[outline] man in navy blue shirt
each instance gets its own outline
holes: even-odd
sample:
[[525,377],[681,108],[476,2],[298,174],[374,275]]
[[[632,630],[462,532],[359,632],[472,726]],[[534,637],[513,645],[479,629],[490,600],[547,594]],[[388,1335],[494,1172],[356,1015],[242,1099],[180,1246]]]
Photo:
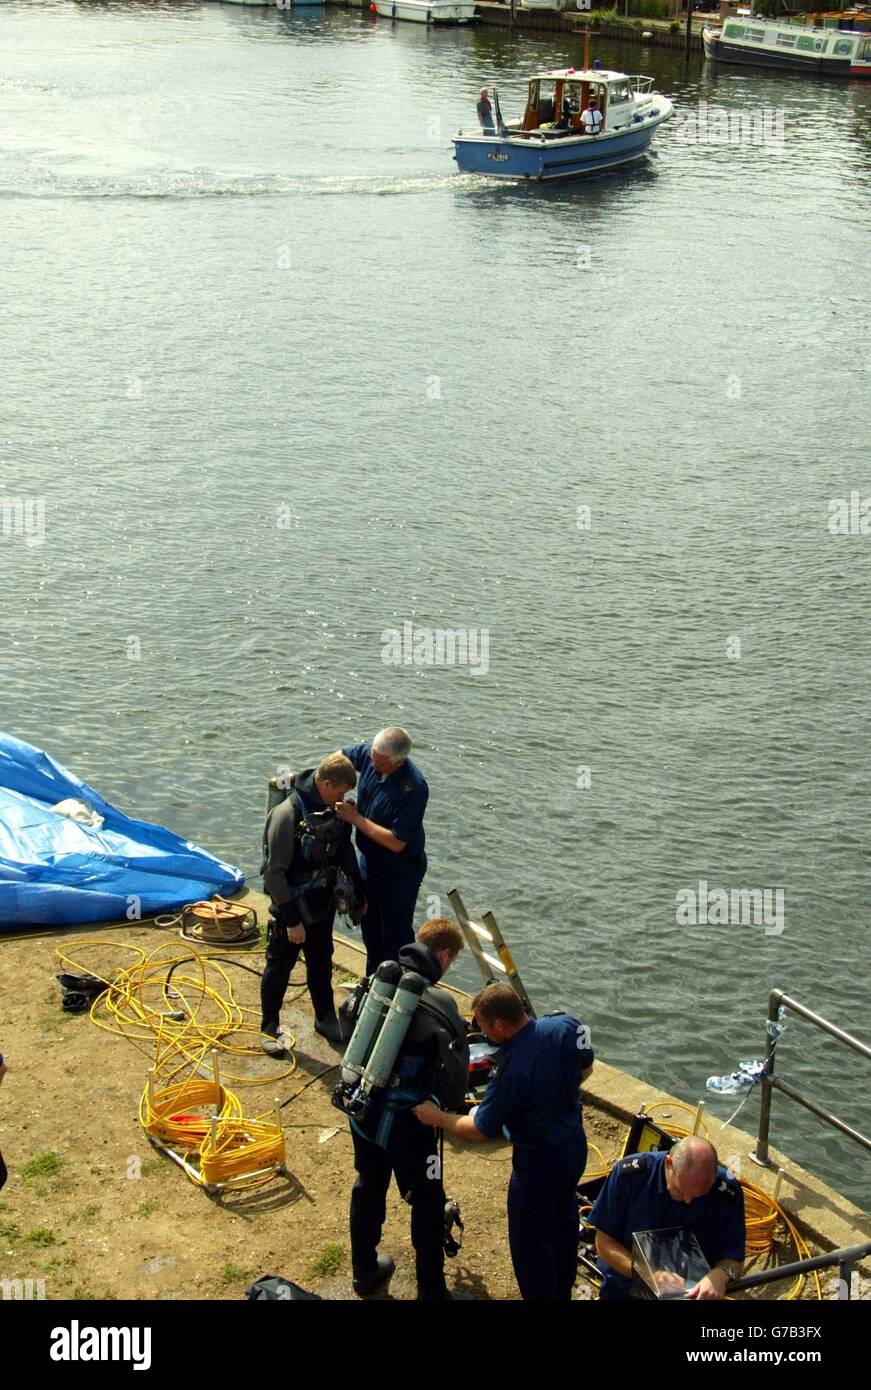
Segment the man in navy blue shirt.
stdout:
[[581,1117],[579,1087],[593,1069],[589,1030],[570,1015],[561,1014],[533,1020],[527,1017],[520,998],[510,986],[491,983],[473,999],[473,1012],[484,1035],[501,1049],[493,1067],[484,1100],[467,1117],[450,1114],[427,1102],[414,1108],[419,1119],[461,1139],[476,1141],[506,1137],[513,1143],[513,1167],[507,1198],[509,1242],[515,1275],[523,1300],[570,1301],[576,1276],[579,1226],[576,1188],[586,1164],[587,1144]]
[[336,817],[354,825],[367,904],[361,927],[367,954],[366,973],[371,975],[384,960],[396,960],[400,949],[414,940],[414,914],[419,888],[427,867],[423,821],[429,793],[427,782],[409,756],[413,741],[404,729],[394,726],[380,731],[370,743],[359,743],[342,749],[359,773],[356,806],[348,801],[337,804]]
[[685,1297],[700,1300],[722,1299],[728,1284],[741,1276],[745,1251],[745,1226],[743,1194],[739,1183],[718,1164],[716,1149],[701,1137],[690,1137],[679,1140],[669,1152],[649,1152],[625,1157],[614,1165],[589,1217],[589,1224],[596,1228],[597,1263],[605,1276],[599,1297],[605,1301],[630,1298],[632,1271],[632,1238],[634,1232],[682,1227],[690,1227],[712,1269]]

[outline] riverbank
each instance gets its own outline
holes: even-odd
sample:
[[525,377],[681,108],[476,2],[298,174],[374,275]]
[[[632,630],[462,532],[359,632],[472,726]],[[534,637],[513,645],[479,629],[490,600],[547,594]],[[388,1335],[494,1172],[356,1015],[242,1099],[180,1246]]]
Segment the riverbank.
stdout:
[[[137,951],[187,954],[194,949],[167,930],[127,923],[58,931],[2,941],[4,975],[17,983],[4,1019],[2,1044],[11,1067],[0,1097],[0,1144],[10,1169],[10,1180],[0,1199],[0,1246],[3,1278],[45,1280],[45,1298],[238,1299],[252,1280],[265,1272],[285,1275],[329,1299],[351,1298],[346,1204],[354,1174],[347,1124],[330,1102],[339,1052],[316,1035],[301,967],[295,971],[282,1017],[296,1038],[292,1064],[266,1058],[255,1044],[251,1056],[233,1059],[233,1069],[255,1083],[275,1077],[275,1087],[234,1085],[248,1115],[280,1105],[287,1146],[287,1176],[253,1192],[211,1199],[146,1142],[136,1115],[151,1049],[99,1031],[85,1015],[62,1014],[55,951],[87,938],[92,944],[70,952],[84,966],[104,974],[133,962]],[[446,1152],[446,1189],[461,1202],[466,1228],[463,1251],[448,1267],[449,1285],[480,1300],[518,1298],[508,1258],[504,1203],[511,1156],[507,1145],[480,1147],[449,1142]],[[583,1096],[590,1153],[588,1172],[619,1157],[628,1124],[641,1106],[659,1105],[658,1122],[687,1124],[680,1101],[599,1060]],[[869,1217],[816,1177],[773,1150],[774,1163],[785,1171],[779,1198],[815,1252],[868,1239]],[[384,1245],[398,1260],[390,1297],[405,1300],[415,1296],[407,1207],[391,1192]],[[722,1158],[762,1189],[772,1191],[777,1170],[760,1170],[747,1161],[752,1137],[705,1117]],[[337,940],[334,980],[338,992],[359,975],[363,956],[356,941]],[[228,968],[235,998],[256,1028],[258,996],[257,976]],[[259,971],[263,963],[262,944],[225,957]],[[244,897],[266,921],[263,895],[248,891]],[[827,1270],[822,1277],[824,1296],[835,1297],[835,1275]],[[785,1241],[777,1248],[780,1263],[790,1255]]]
[[[589,31],[593,43],[596,38],[603,37],[655,47],[694,52],[703,52],[702,27],[716,17],[709,14],[694,14],[688,46],[685,30],[685,16],[678,20],[676,29],[673,21],[634,17],[613,21],[602,21],[596,17],[596,12],[586,13],[571,11],[516,9],[512,18],[511,6],[487,0],[477,0],[476,17],[480,24],[512,29],[524,33],[563,31],[581,39],[585,31]],[[370,0],[325,0],[325,4],[345,8],[368,8]]]

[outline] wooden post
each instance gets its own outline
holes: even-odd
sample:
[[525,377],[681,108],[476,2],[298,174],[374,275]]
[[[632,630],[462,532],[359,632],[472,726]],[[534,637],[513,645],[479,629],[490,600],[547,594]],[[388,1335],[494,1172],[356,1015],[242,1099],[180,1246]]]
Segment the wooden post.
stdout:
[[687,12],[685,38],[685,51],[688,55],[691,49],[692,27],[692,19],[693,15],[692,4],[692,0],[687,0]]

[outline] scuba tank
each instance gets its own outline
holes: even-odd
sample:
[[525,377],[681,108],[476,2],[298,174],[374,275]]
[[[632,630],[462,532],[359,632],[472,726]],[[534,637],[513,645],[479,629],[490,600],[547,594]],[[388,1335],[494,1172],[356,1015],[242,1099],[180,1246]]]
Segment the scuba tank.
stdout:
[[[342,1080],[334,1090],[332,1100],[336,1107],[359,1119],[365,1116],[370,1106],[374,1093],[386,1089],[391,1080],[396,1062],[421,997],[427,987],[427,981],[415,971],[404,971],[396,984],[394,973],[401,969],[392,962],[384,962],[379,968],[343,1061]],[[371,1021],[362,1029],[370,1002],[380,978],[382,989],[379,998],[372,1003]],[[390,971],[389,977],[385,980],[381,972]],[[367,1058],[364,1051],[371,1040]]]
[[343,1058],[341,1072],[342,1082],[352,1087],[358,1083],[372,1048],[373,1043],[383,1023],[389,1003],[396,991],[402,972],[399,964],[386,960],[378,967],[364,1001]]
[[366,1063],[361,1080],[361,1086],[367,1093],[377,1088],[384,1089],[389,1084],[399,1052],[422,994],[427,987],[427,981],[415,971],[404,971],[388,1007],[386,1017]]

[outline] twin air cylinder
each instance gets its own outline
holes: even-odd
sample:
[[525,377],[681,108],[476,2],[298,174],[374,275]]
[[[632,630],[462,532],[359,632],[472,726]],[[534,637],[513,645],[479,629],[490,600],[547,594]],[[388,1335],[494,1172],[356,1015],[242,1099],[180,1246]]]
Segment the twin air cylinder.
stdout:
[[367,1112],[373,1091],[387,1088],[395,1070],[396,1062],[420,999],[429,982],[413,970],[403,972],[398,964],[388,961],[378,966],[343,1059],[340,1082],[333,1095],[334,1105],[359,1118]]

